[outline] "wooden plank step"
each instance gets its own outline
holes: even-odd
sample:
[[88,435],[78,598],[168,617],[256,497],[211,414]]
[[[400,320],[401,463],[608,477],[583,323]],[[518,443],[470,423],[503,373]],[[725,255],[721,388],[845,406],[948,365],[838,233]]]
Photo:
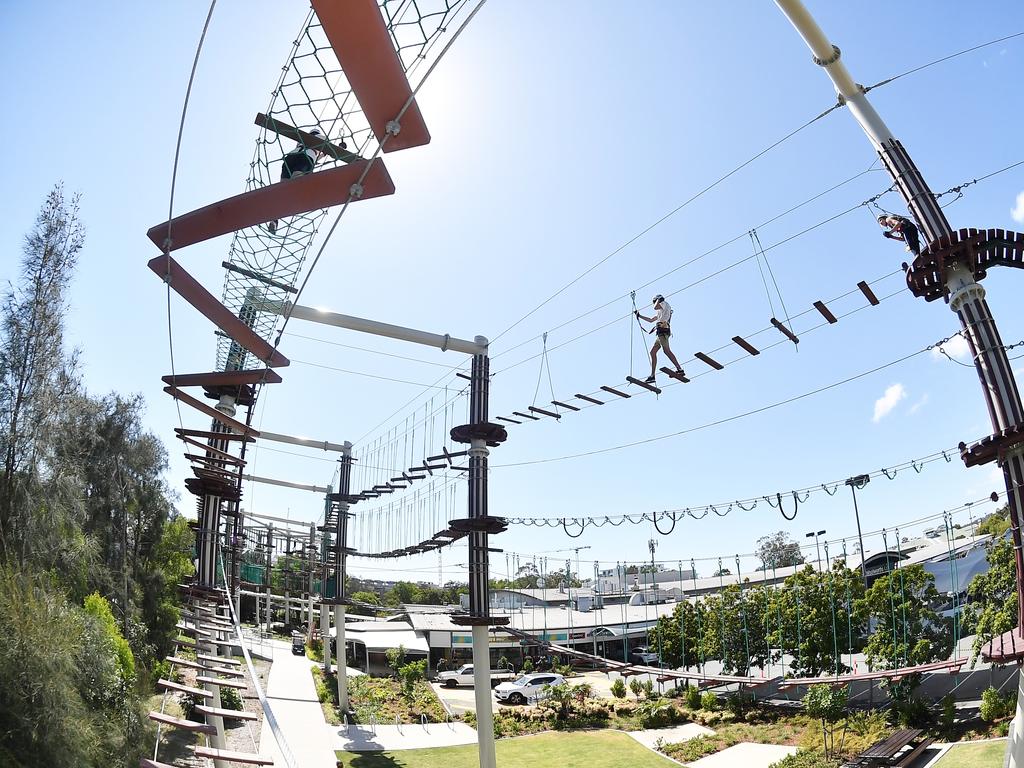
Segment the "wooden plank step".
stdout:
[[140,759],[139,766],[141,768],[178,768],[177,766],[145,758]]
[[259,112],[254,120],[255,124],[281,136],[300,143],[306,148],[318,151],[336,160],[347,163],[365,159],[349,151],[345,147],[331,142],[323,136],[318,136],[296,128],[287,123]]
[[289,364],[287,358],[261,337],[215,297],[170,256],[161,255],[149,261],[147,266],[162,279],[177,293],[227,335],[265,364],[271,367],[283,367]]
[[656,386],[645,381],[632,376],[627,376],[626,378],[627,382],[634,384],[660,395],[662,390]]
[[260,437],[259,432],[253,429],[247,429],[245,425],[241,423],[192,396],[174,387],[164,387],[163,391],[178,400],[213,418],[232,429],[242,432],[247,431],[255,437]]
[[197,659],[205,661],[216,662],[220,664],[235,666],[241,666],[241,661],[228,657],[207,655],[203,654],[197,654]]
[[245,673],[240,671],[236,668],[222,667],[209,667],[206,671],[213,673],[229,677],[238,678],[245,678]]
[[211,637],[210,633],[204,631],[195,627],[186,625],[182,623],[180,623],[175,626],[179,631],[186,634],[190,634],[201,637]]
[[[150,228],[146,235],[162,252],[180,249],[222,235],[268,222],[341,204],[349,200],[351,187],[370,166],[363,183],[362,200],[393,194],[395,187],[382,160],[364,160],[275,183],[222,200],[184,214]],[[338,9],[339,15],[348,16],[347,3],[345,10]],[[172,241],[165,245],[169,232]]]
[[197,756],[246,764],[255,765],[273,765],[274,761],[273,758],[263,755],[227,750],[217,749],[209,747],[193,746],[193,750]]
[[179,435],[188,437],[210,439],[214,439],[228,441],[234,441],[255,442],[255,438],[248,434],[222,433],[209,431],[184,428],[174,428],[174,432]]
[[181,719],[162,713],[153,711],[148,713],[149,719],[162,724],[191,732],[213,735],[217,733],[214,726],[189,720]]
[[166,375],[161,378],[166,385],[179,387],[200,386],[216,387],[221,386],[237,386],[254,385],[262,383],[281,383],[282,379],[280,375],[271,369],[253,369],[251,370],[225,371],[189,374]]
[[258,720],[258,714],[243,711],[212,707],[200,704],[196,706],[195,711],[206,716],[217,716],[225,719],[248,720],[254,721]]
[[[378,141],[385,137],[388,123],[396,118],[412,97],[412,92],[401,61],[396,52],[376,0],[347,0],[344,4],[329,0],[313,0],[312,6],[345,74],[346,78]],[[413,99],[400,120],[401,130],[384,145],[383,152],[390,152],[430,143],[430,136],[417,103]]]
[[162,678],[157,681],[156,687],[161,688],[204,698],[210,698],[214,695],[212,692],[183,685]]
[[197,676],[196,682],[206,685],[216,685],[220,687],[234,688],[240,690],[248,688],[247,684],[225,679],[215,678],[204,676]]
[[199,663],[178,657],[172,656],[168,656],[165,660],[173,665],[196,670],[206,670],[207,667]]
[[684,373],[665,367],[660,367],[659,370],[667,375],[684,383],[689,383],[690,379],[686,377]]

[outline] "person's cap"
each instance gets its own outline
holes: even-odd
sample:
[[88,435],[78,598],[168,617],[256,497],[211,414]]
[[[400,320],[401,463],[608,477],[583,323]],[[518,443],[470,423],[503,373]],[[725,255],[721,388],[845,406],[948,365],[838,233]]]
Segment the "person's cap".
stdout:
[[656,294],[652,299],[652,303],[657,303],[663,301],[664,301],[664,297],[660,294]]
[[882,221],[888,218],[888,214],[882,214],[877,217],[877,221]]
[[323,135],[320,129],[318,128],[313,128],[308,132],[312,135],[318,136],[322,136]]

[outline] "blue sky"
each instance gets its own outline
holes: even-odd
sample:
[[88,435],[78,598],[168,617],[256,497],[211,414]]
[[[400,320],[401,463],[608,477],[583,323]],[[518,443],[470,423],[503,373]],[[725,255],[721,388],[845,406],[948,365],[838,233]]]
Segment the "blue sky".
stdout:
[[[554,292],[729,170],[834,103],[831,85],[774,3],[499,2],[490,0],[424,86],[419,101],[433,141],[386,158],[397,194],[351,206],[315,272],[302,303],[462,337],[497,336]],[[610,515],[695,506],[789,491],[916,458],[989,432],[975,371],[928,353],[786,406],[679,437],[573,460],[506,466],[590,451],[684,430],[809,392],[906,356],[959,329],[947,305],[912,298],[895,272],[906,255],[861,208],[767,252],[769,262],[791,316],[824,299],[839,315],[862,306],[855,283],[891,275],[874,286],[883,303],[804,335],[798,351],[783,344],[681,387],[510,429],[510,441],[492,453],[491,513],[511,516]],[[180,489],[188,467],[171,435],[178,416],[159,379],[170,371],[164,289],[144,265],[156,253],[144,231],[166,218],[172,160],[182,98],[207,5],[195,2],[135,6],[62,3],[0,6],[0,64],[12,75],[0,138],[9,151],[1,181],[0,279],[12,279],[22,239],[48,189],[58,179],[80,193],[88,237],[71,298],[69,335],[82,350],[84,380],[92,392],[142,392],[148,402],[147,423],[170,446],[173,485]],[[659,224],[492,344],[492,417],[530,406],[541,370],[538,355],[544,331],[552,348],[606,323],[611,324],[549,354],[551,382],[559,400],[644,370],[644,354],[630,320],[628,292],[846,179],[856,179],[757,231],[766,248],[887,188],[869,145],[850,115],[839,109]],[[263,109],[306,10],[299,3],[220,3],[215,11],[186,122],[174,211],[183,212],[242,191],[256,135],[253,115]],[[1023,37],[924,70],[872,92],[873,102],[937,192],[1023,159],[1019,136]],[[421,390],[413,385],[317,368],[309,363],[411,382],[433,384],[458,356],[296,322],[281,348],[294,362],[261,401],[254,423],[269,430],[338,441],[360,439]],[[907,2],[894,20],[892,3],[809,4],[858,81],[866,85],[994,37],[1024,30],[1024,8],[1018,3]],[[674,294],[673,346],[682,358],[725,345],[737,333],[767,347],[779,334],[751,337],[773,314],[754,260],[701,280],[753,253],[748,238],[741,238],[639,292]],[[660,542],[656,557],[667,561],[750,552],[758,536],[783,528],[795,535],[826,528],[829,538],[854,533],[849,496],[813,495],[791,524],[768,506],[683,522]],[[872,483],[860,497],[865,531],[940,512],[1004,487],[990,467],[967,470],[956,460]],[[589,530],[577,541],[551,529],[513,528],[494,545],[525,554],[586,545],[581,562],[644,559],[652,529],[643,525]],[[1024,166],[973,186],[947,212],[954,226],[1021,228],[1010,215],[1024,186]],[[210,324],[176,298],[171,305],[177,371],[209,371],[216,350]],[[1023,275],[996,268],[983,283],[1007,344],[1024,338]],[[258,475],[326,485],[334,471],[329,456],[295,449],[302,457],[260,449],[251,468]],[[319,515],[323,500],[312,494],[248,485],[245,507],[306,521]],[[183,250],[178,259],[214,293],[220,292],[227,237]],[[437,556],[354,564],[355,573],[437,577]],[[444,578],[464,576],[465,549],[444,554]],[[309,340],[301,335],[429,361],[413,362]],[[186,426],[205,428],[206,418],[185,411]],[[545,370],[536,404],[551,400]],[[566,321],[614,299],[611,304],[568,326]],[[812,312],[796,322],[799,329],[816,323]],[[879,203],[902,211],[892,194]]]

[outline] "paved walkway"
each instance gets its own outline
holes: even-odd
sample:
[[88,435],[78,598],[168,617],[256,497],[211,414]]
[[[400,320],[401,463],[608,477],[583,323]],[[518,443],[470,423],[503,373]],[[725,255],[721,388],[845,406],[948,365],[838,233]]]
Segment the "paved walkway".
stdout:
[[[274,659],[266,689],[267,698],[296,764],[302,768],[336,768],[331,726],[325,722],[310,671],[314,663],[305,657],[292,654],[290,643],[272,641]],[[266,719],[264,719],[260,737],[260,752],[274,758],[276,768],[286,768],[287,764],[284,760]]]
[[626,732],[631,737],[645,746],[654,749],[659,739],[665,744],[687,741],[702,735],[712,735],[714,730],[695,723],[686,723],[686,724],[665,728]]
[[743,742],[688,764],[693,768],[766,768],[775,762],[797,751],[797,747]]
[[379,725],[375,727],[364,725],[354,725],[346,727],[335,727],[333,749],[357,752],[400,750],[477,744],[477,731],[467,724],[459,722],[452,723],[434,723],[425,725],[411,724],[398,726],[392,725]]

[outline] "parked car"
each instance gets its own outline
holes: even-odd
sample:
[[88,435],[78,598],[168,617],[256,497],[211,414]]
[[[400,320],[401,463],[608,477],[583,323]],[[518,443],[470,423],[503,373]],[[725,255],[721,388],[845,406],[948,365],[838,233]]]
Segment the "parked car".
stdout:
[[292,653],[295,655],[305,655],[305,637],[299,633],[292,633]]
[[546,698],[548,694],[547,687],[564,683],[564,676],[547,672],[526,674],[511,682],[502,682],[495,690],[495,696],[499,703],[516,704],[521,704]]
[[637,661],[645,665],[658,665],[660,661],[658,653],[652,651],[645,646],[640,646],[632,651],[632,657]]
[[[465,664],[456,670],[441,672],[437,675],[437,681],[446,687],[469,686],[474,686],[474,664]],[[494,669],[490,671],[491,688],[504,681],[514,680],[516,676],[513,670],[507,669]]]

